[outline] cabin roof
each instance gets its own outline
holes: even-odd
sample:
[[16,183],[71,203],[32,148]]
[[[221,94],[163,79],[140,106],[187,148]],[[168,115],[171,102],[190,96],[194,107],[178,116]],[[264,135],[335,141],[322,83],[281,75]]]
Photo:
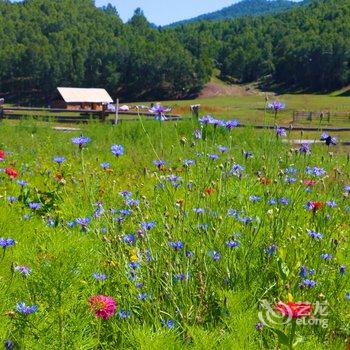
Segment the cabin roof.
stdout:
[[105,89],[95,88],[81,88],[61,87],[57,87],[58,91],[66,103],[113,103],[113,100]]

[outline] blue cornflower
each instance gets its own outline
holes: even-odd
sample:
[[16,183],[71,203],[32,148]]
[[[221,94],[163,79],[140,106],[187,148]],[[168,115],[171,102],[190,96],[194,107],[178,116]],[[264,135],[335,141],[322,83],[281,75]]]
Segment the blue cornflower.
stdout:
[[57,226],[57,223],[55,219],[49,217],[47,220],[47,226],[52,228]]
[[126,216],[130,216],[132,214],[132,210],[128,209],[122,209],[118,211],[121,215]]
[[326,204],[328,207],[333,208],[337,206],[337,203],[333,200],[329,200],[331,201],[327,201]]
[[146,293],[139,293],[138,295],[138,299],[142,301],[146,300],[148,298],[148,294]]
[[0,248],[1,246],[4,250],[5,249],[9,247],[14,246],[16,243],[14,239],[10,238],[0,238]]
[[136,282],[135,285],[136,288],[141,289],[144,285],[144,283],[140,282]]
[[17,184],[21,186],[22,187],[24,187],[28,185],[28,182],[27,182],[23,180],[17,180]]
[[316,282],[314,280],[304,279],[302,283],[303,286],[307,286],[307,287],[311,288],[316,286]]
[[124,190],[118,193],[124,198],[131,198],[132,196],[132,192],[131,192],[127,190]]
[[86,146],[90,141],[91,143],[91,138],[81,135],[82,136],[72,138],[71,140],[73,144],[77,144],[81,150],[84,146]]
[[229,120],[231,121],[227,121],[225,124],[225,128],[230,130],[231,129],[232,129],[239,126],[240,124],[241,123],[237,120]]
[[111,147],[111,151],[114,155],[118,157],[124,155],[124,147],[121,145],[112,145]]
[[175,282],[178,281],[184,281],[187,277],[188,279],[188,275],[184,273],[179,273],[181,274],[174,274],[173,279]]
[[107,279],[107,275],[102,273],[101,273],[96,272],[92,274],[92,277],[97,280],[99,281],[103,281]]
[[309,274],[311,275],[315,275],[316,274],[316,270],[314,269],[309,269]]
[[245,158],[245,159],[252,158],[253,157],[253,153],[250,151],[244,151],[243,154]]
[[344,275],[346,272],[346,266],[345,265],[341,265],[339,268],[339,273],[340,275]]
[[92,220],[88,217],[84,217],[82,218],[78,218],[74,221],[79,225],[80,225],[82,230],[85,231],[87,231],[87,227],[91,221]]
[[300,153],[309,154],[311,153],[311,149],[309,144],[307,143],[305,143],[301,145],[299,149],[299,151]]
[[27,266],[19,266],[19,265],[15,267],[14,270],[19,272],[21,275],[26,276],[26,277],[30,275],[32,270]]
[[117,314],[120,319],[126,319],[130,317],[131,313],[130,311],[127,311],[123,309],[122,309],[117,313],[119,314]]
[[316,232],[312,230],[308,230],[308,233],[310,237],[315,239],[319,240],[323,238],[323,234],[319,233]]
[[298,171],[298,169],[292,166],[287,167],[284,171],[285,173],[290,174],[296,174]]
[[276,205],[277,203],[277,199],[275,198],[270,198],[272,199],[268,200],[268,204],[271,205]]
[[186,158],[183,162],[184,166],[188,167],[194,164],[195,164],[195,160],[187,159]]
[[124,242],[128,244],[134,244],[136,240],[136,238],[134,234],[126,234],[123,238]]
[[7,350],[13,350],[15,347],[15,345],[13,341],[9,339],[6,339],[3,344],[4,345],[4,349]]
[[221,120],[222,119],[217,119],[213,118],[213,119],[209,121],[209,124],[211,124],[217,127],[218,126],[225,126],[225,121]]
[[201,208],[193,208],[193,212],[195,212],[197,214],[203,214],[205,211],[205,209]]
[[95,218],[99,218],[103,215],[105,211],[103,207],[103,203],[101,202],[97,202],[96,205],[97,208],[95,210],[93,216]]
[[218,146],[218,150],[222,153],[224,153],[228,152],[228,148],[223,146]]
[[245,167],[239,164],[234,164],[231,169],[230,172],[231,175],[240,176],[242,175],[242,173],[245,169]]
[[271,256],[272,255],[276,253],[277,249],[277,248],[276,244],[272,244],[272,245],[266,248],[265,250],[267,254]]
[[350,193],[350,185],[346,185],[345,187],[344,185],[344,191]]
[[9,203],[13,203],[17,201],[18,201],[18,197],[13,196],[9,196],[7,199]]
[[151,221],[147,222],[142,222],[141,224],[141,228],[144,230],[150,230],[156,226],[156,221]]
[[128,197],[125,201],[125,204],[129,206],[138,206],[140,202],[140,200],[133,199],[129,198]]
[[61,164],[65,161],[65,157],[61,156],[55,156],[53,159],[53,161],[57,163],[57,164]]
[[286,137],[287,135],[287,133],[285,129],[281,127],[277,127],[275,130],[276,130],[276,135],[279,137]]
[[148,261],[149,262],[153,260],[153,258],[149,249],[148,248],[145,252],[147,262]]
[[163,326],[168,327],[166,328],[171,329],[175,328],[176,324],[175,321],[171,320],[162,320],[161,322]]
[[263,327],[264,329],[264,324],[262,322],[258,322],[255,326],[255,329],[258,331],[262,331]]
[[207,155],[210,159],[215,160],[216,160],[220,157],[216,154],[209,154]]
[[191,250],[186,250],[185,254],[187,258],[192,258],[194,256],[194,252],[190,251]]
[[253,222],[253,218],[252,217],[248,217],[244,216],[245,217],[239,217],[238,220],[243,223],[247,225]]
[[176,252],[177,251],[181,250],[184,246],[184,242],[180,241],[172,242],[173,241],[169,242],[169,246],[173,248]]
[[216,261],[220,260],[221,256],[222,255],[218,252],[214,250],[213,251],[209,251],[208,254],[209,258],[210,257],[215,261]]
[[164,166],[166,163],[164,160],[160,160],[160,159],[158,160],[154,160],[153,163],[156,167],[160,168]]
[[41,207],[41,203],[35,202],[30,202],[29,205],[30,209],[35,210],[39,210]]
[[347,300],[350,300],[350,292],[346,293],[346,296],[345,296]]
[[108,162],[102,162],[104,163],[100,163],[101,168],[103,168],[105,170],[110,169],[110,163]]
[[316,177],[320,177],[326,175],[326,171],[322,168],[314,166],[315,167],[312,167],[308,166],[307,168],[306,166],[305,172],[306,174],[315,176]]
[[130,268],[134,270],[135,270],[140,267],[140,264],[137,262],[130,262],[129,265]]
[[227,241],[226,244],[229,248],[235,248],[239,246],[241,244],[237,241],[229,240],[231,241]]
[[281,110],[285,109],[286,105],[286,104],[279,101],[272,101],[272,102],[267,104],[267,107],[270,109],[275,110],[273,111],[277,112]]
[[333,137],[326,133],[323,133],[320,138],[321,141],[325,141],[326,145],[328,146],[332,145],[336,145],[337,143],[337,138],[335,137]]
[[30,306],[28,306],[24,303],[26,302],[18,302],[16,306],[16,311],[21,314],[26,315],[28,315],[34,313],[38,310],[38,306],[34,304]]
[[196,129],[194,132],[194,135],[195,139],[202,139],[202,131],[200,129]]
[[325,260],[331,260],[333,257],[333,255],[328,253],[324,253],[320,255],[321,258]]
[[305,278],[307,277],[307,268],[304,264],[302,267],[301,265],[300,271],[299,273],[300,277]]
[[30,220],[32,217],[32,215],[30,214],[24,214],[23,217],[24,220]]
[[285,178],[285,182],[291,184],[296,182],[297,180],[297,179],[293,177],[288,176]]
[[75,227],[77,223],[74,221],[69,221],[68,223],[67,221],[67,225],[70,229],[71,228]]
[[281,197],[279,200],[280,204],[285,205],[289,205],[289,199],[284,197]]
[[249,197],[249,200],[253,202],[257,202],[260,201],[261,197],[259,196],[253,195]]

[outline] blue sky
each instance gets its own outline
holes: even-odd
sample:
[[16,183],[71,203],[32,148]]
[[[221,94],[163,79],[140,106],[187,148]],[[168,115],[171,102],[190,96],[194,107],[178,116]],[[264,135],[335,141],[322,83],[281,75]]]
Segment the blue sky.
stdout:
[[123,20],[126,21],[131,17],[135,9],[138,7],[142,8],[146,16],[149,21],[158,25],[164,25],[183,19],[187,19],[202,14],[214,11],[230,5],[239,1],[240,0],[108,0],[96,0],[95,2],[97,6],[105,5],[109,2],[115,6]]

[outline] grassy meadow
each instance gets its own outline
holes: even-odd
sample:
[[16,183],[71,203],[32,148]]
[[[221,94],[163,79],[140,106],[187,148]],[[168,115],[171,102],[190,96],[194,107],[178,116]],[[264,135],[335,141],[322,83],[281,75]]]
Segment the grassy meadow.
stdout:
[[[0,126],[0,149],[2,153],[0,180],[0,339],[5,349],[311,349],[345,349],[350,335],[350,281],[347,267],[349,259],[350,165],[347,152],[335,152],[324,144],[311,145],[311,150],[290,149],[273,130],[260,131],[205,124],[190,119],[182,122],[164,123],[158,121],[123,123],[117,126],[91,124],[79,126],[82,132],[61,133],[51,129],[52,125],[26,121],[16,123],[2,122]],[[309,308],[303,315],[281,311],[280,303],[306,302]],[[89,138],[84,146],[71,142],[81,134]],[[102,295],[109,298],[107,302],[91,298]],[[108,313],[105,319],[99,316],[102,311]]]

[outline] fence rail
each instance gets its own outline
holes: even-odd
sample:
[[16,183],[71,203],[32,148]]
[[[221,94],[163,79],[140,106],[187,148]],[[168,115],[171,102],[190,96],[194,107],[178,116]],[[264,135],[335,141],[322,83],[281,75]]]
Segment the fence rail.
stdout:
[[342,112],[320,111],[293,111],[293,123],[308,122],[316,121],[321,123],[325,121],[329,122],[338,121],[350,121],[350,112]]
[[[60,109],[17,107],[6,107],[2,108],[0,107],[0,118],[4,119],[21,120],[30,117],[34,119],[39,119],[43,121],[54,121],[60,123],[85,123],[91,120],[94,120],[104,122],[111,119],[111,115],[116,117],[116,112],[106,111],[87,110],[85,109],[76,110]],[[154,117],[153,113],[142,111],[118,111],[118,120],[131,121],[139,119],[137,118],[123,118],[126,116],[133,116]],[[165,114],[169,121],[181,120],[183,118],[179,115],[171,114]]]

